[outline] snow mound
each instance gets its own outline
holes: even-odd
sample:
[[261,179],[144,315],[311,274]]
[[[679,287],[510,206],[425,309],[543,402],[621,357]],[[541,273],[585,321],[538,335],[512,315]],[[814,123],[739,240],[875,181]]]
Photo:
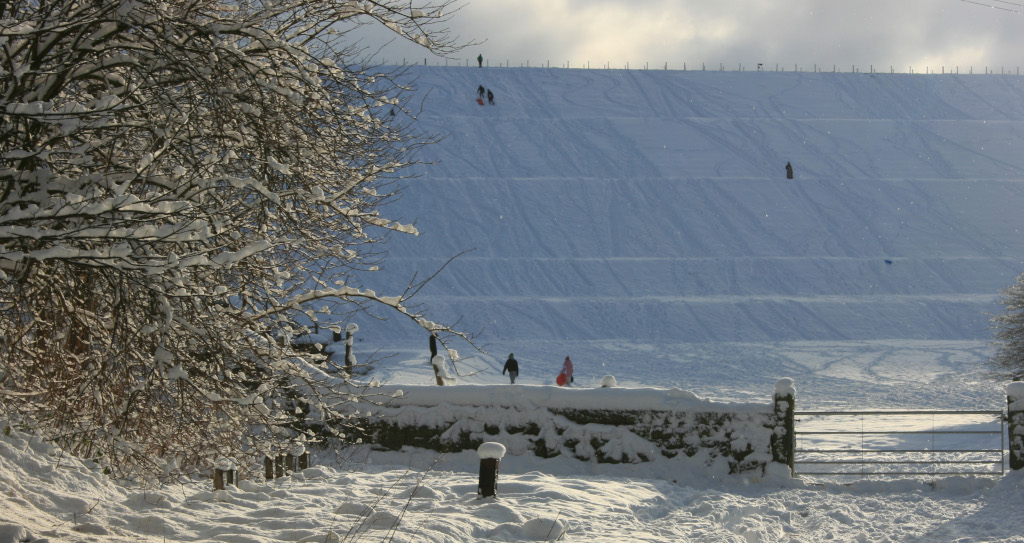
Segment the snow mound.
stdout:
[[527,521],[523,524],[522,528],[524,536],[533,541],[554,541],[558,540],[565,534],[568,529],[568,523],[557,519],[536,518]]

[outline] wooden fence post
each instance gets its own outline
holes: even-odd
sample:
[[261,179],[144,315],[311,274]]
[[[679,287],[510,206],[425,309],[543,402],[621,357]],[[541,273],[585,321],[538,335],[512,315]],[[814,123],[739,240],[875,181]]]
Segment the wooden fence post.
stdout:
[[477,451],[480,458],[480,470],[478,488],[478,493],[483,497],[496,496],[497,477],[499,461],[504,455],[506,450],[504,446],[499,443],[493,442],[485,442],[479,446]]
[[229,458],[221,457],[214,462],[214,471],[213,480],[214,490],[224,490],[226,484],[234,484],[234,471],[237,467],[235,461]]
[[309,466],[310,456],[310,452],[306,451],[299,456],[298,463],[298,469],[301,471],[307,469]]
[[1016,470],[1024,468],[1024,381],[1015,381],[1008,384],[1006,388],[1007,402],[1009,464],[1011,469]]
[[793,474],[794,464],[795,440],[795,396],[796,392],[793,379],[784,378],[777,381],[773,400],[776,423],[771,439],[773,462],[787,464]]
[[264,460],[265,475],[265,479],[268,481],[274,479],[274,463],[272,459],[267,455]]
[[280,478],[284,476],[284,456],[279,454],[275,457],[275,478]]

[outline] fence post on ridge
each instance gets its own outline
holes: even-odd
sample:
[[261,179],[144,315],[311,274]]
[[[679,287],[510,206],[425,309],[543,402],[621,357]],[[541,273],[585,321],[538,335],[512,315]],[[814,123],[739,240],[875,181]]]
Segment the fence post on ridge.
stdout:
[[783,378],[776,381],[773,402],[776,424],[771,437],[771,449],[774,462],[788,465],[792,475],[794,467],[795,435],[795,390],[793,378]]
[[1015,381],[1008,384],[1006,388],[1007,400],[1007,408],[1009,463],[1011,469],[1016,470],[1024,468],[1024,381]]

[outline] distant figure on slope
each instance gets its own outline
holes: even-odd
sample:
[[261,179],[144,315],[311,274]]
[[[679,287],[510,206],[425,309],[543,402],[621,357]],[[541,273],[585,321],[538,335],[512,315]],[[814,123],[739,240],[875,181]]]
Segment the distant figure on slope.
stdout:
[[481,85],[479,86],[478,87],[478,98],[483,99],[485,95],[485,88]]
[[519,368],[517,360],[516,360],[511,352],[504,366],[502,373],[504,375],[507,371],[510,378],[511,384],[514,384],[519,372]]
[[569,356],[566,356],[562,369],[556,381],[560,386],[564,386],[570,384],[574,381],[573,376],[573,365]]
[[487,95],[488,101],[490,105],[494,105],[494,95],[492,91],[491,90],[487,90]]
[[790,162],[787,162],[786,167],[785,166],[786,171],[787,179],[793,179],[794,177],[793,173],[793,169]]
[[483,58],[481,53],[477,58],[478,62],[478,66],[482,68]]

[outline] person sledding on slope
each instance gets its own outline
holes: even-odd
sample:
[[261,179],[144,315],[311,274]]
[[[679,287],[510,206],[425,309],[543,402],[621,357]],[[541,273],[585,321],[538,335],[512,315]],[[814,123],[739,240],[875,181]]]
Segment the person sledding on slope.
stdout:
[[519,372],[518,363],[511,352],[504,366],[502,373],[504,375],[508,371],[511,383],[514,384]]
[[485,96],[485,92],[486,92],[485,88],[481,85],[477,88],[478,94],[478,98],[482,100]]
[[574,381],[573,376],[573,365],[569,356],[566,356],[562,369],[556,381],[560,386],[564,386],[570,384]]

